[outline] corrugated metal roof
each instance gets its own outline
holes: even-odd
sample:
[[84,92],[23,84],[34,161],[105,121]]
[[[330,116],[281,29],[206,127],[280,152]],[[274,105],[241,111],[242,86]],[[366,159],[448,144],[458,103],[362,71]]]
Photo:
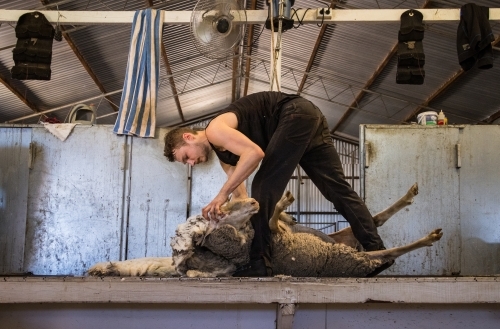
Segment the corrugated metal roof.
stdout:
[[[456,37],[458,22],[427,24],[423,41],[426,60],[424,68],[426,75],[424,85],[400,85],[395,82],[397,59],[389,54],[397,42],[398,23],[338,23],[327,26],[317,52],[312,52],[322,28],[313,24],[300,25],[295,15],[295,28],[283,33],[281,91],[296,94],[304,78],[305,84],[300,91],[303,96],[313,101],[322,109],[332,128],[341,122],[335,132],[357,138],[360,124],[378,123],[399,124],[417,112],[432,109],[443,109],[451,123],[485,123],[492,116],[500,116],[498,47],[494,51],[495,61],[492,69],[461,72],[456,53]],[[43,110],[60,109],[52,114],[63,121],[74,103],[84,102],[96,105],[99,119],[97,123],[112,124],[116,118],[113,114],[119,105],[127,61],[131,24],[110,25],[64,26],[69,41],[53,42],[52,79],[48,81],[23,81],[10,79],[10,70],[13,65],[12,48],[16,41],[13,23],[5,23],[0,26],[0,110],[0,123],[21,118]],[[170,126],[204,117],[228,105],[233,97],[233,75],[241,85],[234,89],[240,97],[244,95],[244,85],[248,82],[248,93],[269,89],[271,71],[270,48],[271,44],[270,32],[260,24],[253,26],[251,57],[247,56],[247,35],[243,41],[244,45],[237,72],[233,73],[233,59],[213,60],[200,54],[193,43],[189,25],[164,25],[163,42],[169,63],[162,58],[161,63],[160,89],[158,95],[157,122],[158,126]],[[336,2],[337,9],[401,9],[436,8],[457,8],[470,1],[452,0],[427,1],[423,0],[349,0]],[[57,3],[59,10],[84,11],[133,11],[146,8],[148,0],[97,0],[77,1],[42,1],[46,4]],[[154,8],[166,10],[193,10],[197,1],[179,0],[155,0],[149,2]],[[0,0],[0,9],[42,10],[43,6],[39,0]],[[323,7],[324,3],[312,0],[296,1],[294,9]],[[500,7],[497,0],[478,0],[476,4],[491,7]],[[500,38],[500,22],[490,22],[496,39]],[[258,0],[256,9],[267,9],[264,0]],[[41,116],[34,116],[21,122],[36,122]],[[250,61],[248,79],[245,79],[247,57]],[[377,74],[377,70],[387,58],[387,64]],[[312,57],[312,64],[308,71],[308,63]],[[172,74],[167,73],[167,63]],[[46,9],[56,10],[55,5]],[[248,9],[252,1],[246,1]],[[441,90],[451,80],[450,85]]]

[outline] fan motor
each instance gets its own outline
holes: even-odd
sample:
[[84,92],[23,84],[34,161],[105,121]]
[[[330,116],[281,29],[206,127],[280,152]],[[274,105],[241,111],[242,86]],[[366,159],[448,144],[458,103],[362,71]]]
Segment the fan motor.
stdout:
[[218,19],[217,20],[215,23],[216,28],[218,32],[224,34],[228,32],[230,28],[230,24],[227,18],[228,17],[222,17]]

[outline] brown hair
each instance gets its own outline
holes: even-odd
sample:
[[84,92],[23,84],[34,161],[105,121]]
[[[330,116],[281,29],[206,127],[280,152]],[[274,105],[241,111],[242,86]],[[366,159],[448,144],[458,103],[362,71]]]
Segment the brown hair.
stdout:
[[182,127],[178,127],[173,129],[166,134],[164,138],[164,154],[171,163],[175,161],[174,155],[175,151],[184,145],[187,144],[184,140],[182,136],[185,133],[191,133],[196,135],[198,131],[202,131],[204,128],[194,128]]

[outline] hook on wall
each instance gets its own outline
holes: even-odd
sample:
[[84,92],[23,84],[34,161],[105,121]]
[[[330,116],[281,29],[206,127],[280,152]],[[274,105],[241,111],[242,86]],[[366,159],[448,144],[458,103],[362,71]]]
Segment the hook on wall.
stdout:
[[58,5],[56,6],[57,8],[58,15],[57,24],[55,30],[54,39],[59,42],[62,41],[62,32],[59,23],[59,18],[62,16],[59,11]]

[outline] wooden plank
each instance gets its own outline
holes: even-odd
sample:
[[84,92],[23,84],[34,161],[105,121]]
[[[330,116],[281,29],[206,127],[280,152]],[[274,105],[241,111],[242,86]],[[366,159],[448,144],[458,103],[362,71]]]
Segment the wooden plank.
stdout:
[[296,278],[284,277],[243,279],[239,278],[194,279],[184,278],[121,278],[107,277],[103,278],[81,277],[0,277],[0,303],[186,303],[190,304],[207,303],[272,303],[289,304],[312,303],[363,303],[376,301],[394,303],[442,303],[446,304],[467,303],[500,303],[500,276],[490,277],[409,277],[347,278]]
[[[333,10],[331,18],[318,16],[316,9],[297,9],[297,16],[305,18],[301,22],[305,24],[312,23],[321,23],[328,24],[344,22],[399,22],[401,14],[408,9],[359,9]],[[73,24],[80,25],[84,24],[88,25],[99,24],[129,24],[133,21],[134,11],[54,11],[40,11],[50,22],[57,23],[58,17],[58,13],[60,13],[59,22],[64,25],[69,25]],[[460,21],[460,9],[455,9],[422,9],[418,10],[423,14],[423,20],[435,22]],[[164,24],[190,24],[192,11],[164,11]],[[267,10],[246,10],[246,24],[261,24],[266,21],[268,14]],[[33,11],[27,10],[10,10],[0,9],[0,22],[16,22],[21,15]],[[490,20],[500,20],[500,8],[490,8]]]

